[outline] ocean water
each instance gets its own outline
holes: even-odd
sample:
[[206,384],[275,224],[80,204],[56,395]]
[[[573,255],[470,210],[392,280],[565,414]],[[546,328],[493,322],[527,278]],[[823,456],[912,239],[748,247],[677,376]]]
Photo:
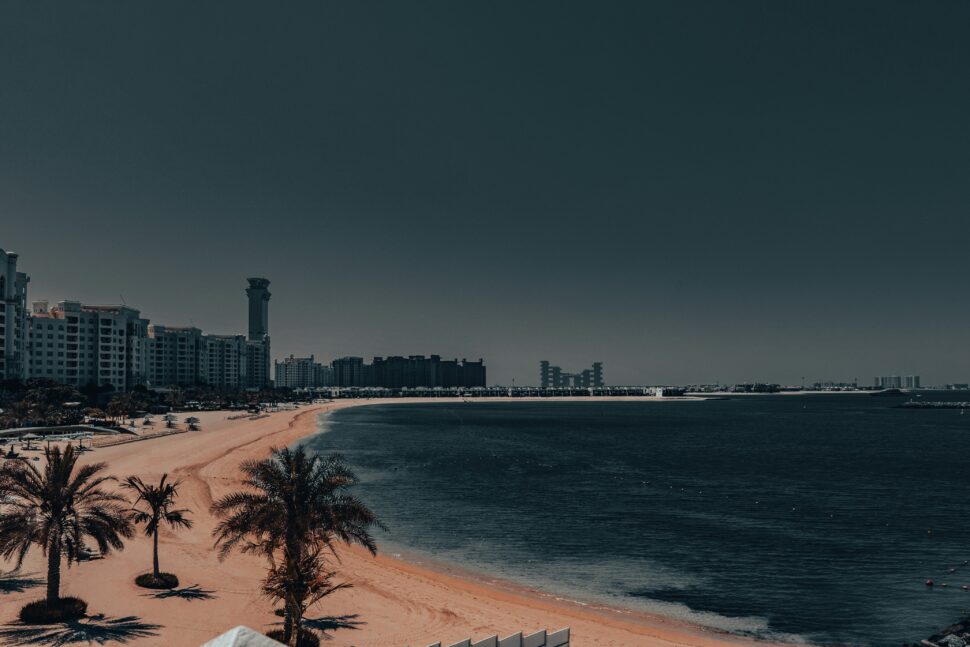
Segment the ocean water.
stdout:
[[[381,404],[341,410],[321,418],[321,432],[306,442],[314,451],[343,453],[362,479],[357,492],[390,527],[377,537],[386,551],[402,548],[588,603],[604,603],[674,616],[743,635],[815,644],[894,645],[923,638],[970,613],[970,595],[959,587],[970,582],[970,432],[970,417],[957,410],[917,411],[894,408],[897,398],[839,395],[757,396],[699,402],[475,402],[459,404]],[[928,577],[950,586],[927,588]]]

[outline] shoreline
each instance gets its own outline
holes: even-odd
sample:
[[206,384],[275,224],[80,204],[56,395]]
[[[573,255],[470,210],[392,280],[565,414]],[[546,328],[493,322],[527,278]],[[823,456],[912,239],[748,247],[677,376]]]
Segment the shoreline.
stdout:
[[[236,553],[220,563],[212,549],[211,530],[216,521],[207,512],[212,501],[239,485],[238,463],[249,458],[264,458],[272,446],[290,446],[320,432],[319,417],[335,410],[371,404],[458,402],[462,399],[404,399],[341,400],[280,412],[255,420],[227,420],[227,412],[202,413],[202,431],[164,436],[151,443],[136,442],[101,448],[82,457],[84,463],[107,461],[107,473],[123,478],[130,473],[153,479],[165,472],[183,481],[179,505],[193,510],[194,529],[175,534],[166,529],[160,536],[161,569],[179,575],[182,588],[197,591],[165,598],[135,586],[132,578],[150,567],[151,543],[139,534],[127,543],[125,551],[63,570],[62,595],[78,595],[89,601],[91,614],[104,613],[108,619],[135,616],[142,622],[158,625],[154,635],[124,639],[130,645],[196,646],[241,623],[265,632],[278,620],[256,586],[266,569],[262,559]],[[337,569],[341,579],[354,585],[322,603],[311,615],[347,616],[351,627],[329,633],[331,645],[429,645],[438,641],[446,644],[465,639],[571,627],[573,645],[713,646],[771,644],[674,618],[597,603],[586,603],[491,576],[482,577],[449,564],[439,564],[380,553],[375,558],[359,548],[342,548]],[[12,623],[21,604],[43,596],[43,585],[0,593],[0,623]],[[44,557],[33,548],[21,571],[21,577],[45,578]],[[651,397],[643,401],[664,402],[674,400]],[[9,571],[12,565],[0,561],[0,570]]]

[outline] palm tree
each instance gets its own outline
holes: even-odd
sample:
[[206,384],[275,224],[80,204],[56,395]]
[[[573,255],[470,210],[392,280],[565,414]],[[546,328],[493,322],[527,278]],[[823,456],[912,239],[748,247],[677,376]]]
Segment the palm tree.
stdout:
[[[163,522],[174,528],[192,528],[192,521],[186,517],[188,509],[172,509],[177,496],[180,481],[166,482],[168,475],[163,474],[157,486],[144,483],[138,476],[130,476],[122,483],[122,487],[132,490],[138,494],[132,505],[132,522],[145,525],[145,535],[153,538],[153,581],[158,582],[161,576],[158,557],[158,542],[159,528]],[[145,503],[143,508],[138,507],[139,502]]]
[[[289,608],[296,612],[299,621],[291,624],[298,630],[293,630],[288,640],[294,644],[299,644],[299,634],[308,631],[302,628],[302,621],[308,608],[320,601],[325,597],[339,590],[352,587],[347,583],[333,583],[334,572],[327,570],[320,549],[314,549],[289,564],[279,564],[269,570],[263,582],[263,592],[268,598],[281,601],[285,609]],[[283,638],[287,630],[279,631],[279,637]],[[276,638],[275,632],[270,632],[270,638]]]
[[48,609],[56,609],[60,598],[61,558],[66,555],[69,564],[78,561],[85,537],[94,540],[103,555],[123,548],[123,538],[131,538],[133,531],[122,496],[101,488],[106,482],[115,481],[114,477],[98,475],[106,468],[105,462],[77,467],[78,454],[70,444],[62,451],[57,447],[45,450],[46,464],[42,473],[32,464],[19,461],[6,461],[0,469],[0,478],[6,497],[0,506],[0,557],[7,559],[15,556],[17,569],[21,566],[31,546],[37,544],[47,557],[48,567],[46,604]]
[[[270,560],[271,570],[282,569],[277,577],[288,579],[295,587],[301,569],[300,562],[308,555],[319,556],[324,549],[335,555],[336,543],[359,544],[376,555],[376,544],[369,531],[371,526],[383,527],[377,516],[360,501],[346,492],[358,480],[339,454],[326,457],[308,456],[304,447],[295,450],[273,448],[270,458],[260,461],[246,461],[241,466],[246,490],[231,493],[212,504],[213,514],[222,519],[213,531],[221,560],[236,548],[244,552],[262,554]],[[284,602],[284,641],[295,647],[300,634],[303,610],[289,595]]]

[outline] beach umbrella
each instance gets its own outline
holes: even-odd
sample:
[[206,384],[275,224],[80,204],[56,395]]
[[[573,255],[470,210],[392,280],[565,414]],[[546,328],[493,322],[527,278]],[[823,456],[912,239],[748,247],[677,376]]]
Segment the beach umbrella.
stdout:
[[202,647],[283,647],[282,643],[280,643],[268,637],[245,626],[240,625],[205,643]]
[[192,424],[196,424],[200,422],[200,418],[192,416],[194,417],[188,417],[186,420],[187,423]]
[[146,420],[150,420],[154,418],[154,415],[150,413],[147,413],[142,417]]
[[173,414],[169,413],[164,416],[165,421],[176,421],[177,417]]

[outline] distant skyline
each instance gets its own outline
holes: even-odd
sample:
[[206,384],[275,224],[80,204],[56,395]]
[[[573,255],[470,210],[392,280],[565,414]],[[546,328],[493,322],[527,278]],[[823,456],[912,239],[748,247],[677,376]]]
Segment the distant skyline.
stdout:
[[540,359],[577,369],[602,360],[607,384],[769,381],[793,384],[918,373],[925,384],[970,381],[966,249],[970,234],[970,39],[970,3],[839,2],[421,3],[153,3],[42,4],[19,1],[0,3],[0,248],[21,253],[20,268],[32,276],[28,298],[130,304],[155,322],[220,332],[246,332],[246,276],[265,276],[272,281],[269,322],[274,356],[428,354],[486,360],[490,383],[536,384]]

